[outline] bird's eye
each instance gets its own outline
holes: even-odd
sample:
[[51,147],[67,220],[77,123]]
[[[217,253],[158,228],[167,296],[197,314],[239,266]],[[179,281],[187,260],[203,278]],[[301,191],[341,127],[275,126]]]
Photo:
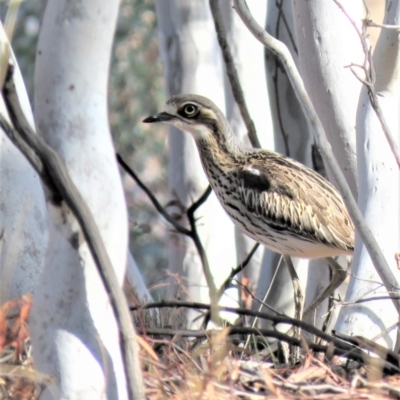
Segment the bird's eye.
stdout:
[[192,117],[196,115],[198,111],[198,109],[195,105],[191,104],[188,104],[184,107],[183,112],[187,117]]

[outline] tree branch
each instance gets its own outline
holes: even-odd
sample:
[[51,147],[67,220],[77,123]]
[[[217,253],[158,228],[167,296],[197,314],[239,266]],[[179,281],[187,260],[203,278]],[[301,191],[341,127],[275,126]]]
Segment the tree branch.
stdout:
[[[219,299],[217,294],[217,290],[214,281],[209,264],[207,256],[197,231],[196,221],[194,215],[197,210],[208,198],[212,191],[210,184],[205,191],[196,202],[195,202],[185,211],[190,225],[190,229],[188,229],[182,225],[165,210],[158,201],[149,188],[143,183],[135,172],[127,165],[119,154],[117,154],[117,160],[124,169],[137,183],[144,191],[146,193],[156,209],[177,231],[191,238],[193,241],[199,255],[209,290],[210,300],[212,304],[218,304]],[[213,313],[212,318],[214,319],[218,317]]]
[[365,56],[365,63],[360,67],[364,70],[365,76],[364,80],[360,79],[355,73],[353,69],[350,69],[353,73],[367,88],[371,104],[381,125],[382,129],[397,163],[400,170],[400,152],[387,123],[380,106],[378,97],[375,86],[375,79],[374,64],[372,54],[372,50],[367,39],[368,34],[366,29],[369,25],[371,21],[367,19],[364,22],[362,31],[360,31],[356,23],[347,12],[342,4],[337,0],[333,0],[350,22],[356,31],[360,39]]
[[0,124],[10,139],[23,153],[40,176],[52,195],[60,201],[62,199],[72,211],[80,226],[106,290],[110,297],[115,316],[120,329],[121,347],[130,399],[144,399],[144,391],[139,361],[139,350],[134,329],[126,300],[117,278],[103,243],[99,231],[89,208],[70,178],[63,162],[58,154],[44,142],[42,138],[34,133],[30,127],[21,108],[14,84],[12,69],[10,68],[7,75],[5,83],[2,89],[5,102],[14,128],[10,126],[4,116],[0,114]]
[[[241,315],[256,315],[260,318],[269,320],[276,323],[292,323],[330,343],[334,346],[334,354],[335,354],[361,361],[367,364],[374,359],[361,349],[352,345],[358,345],[357,337],[352,338],[352,344],[349,344],[344,341],[319,330],[312,325],[306,323],[286,316],[275,316],[268,314],[245,309],[226,307],[218,307],[219,311],[232,312]],[[296,346],[302,346],[304,342],[307,346],[315,351],[324,352],[331,350],[331,346],[322,346],[306,340],[304,338],[298,339],[275,330],[261,329],[245,327],[230,327],[228,335],[233,335],[238,334],[271,337],[284,341]],[[195,337],[199,338],[211,336],[221,331],[187,330],[181,330],[158,328],[149,328],[142,332],[148,335],[163,335],[191,337]],[[138,310],[169,307],[173,308],[178,307],[184,307],[196,309],[210,309],[210,305],[199,303],[179,301],[164,301],[162,302],[150,303],[139,307],[131,308],[131,310]],[[368,349],[375,352],[381,359],[381,366],[388,371],[399,373],[400,369],[396,357],[391,357],[392,353],[384,353],[380,352],[378,347],[369,346]],[[365,344],[361,340],[359,344]]]
[[248,265],[258,248],[260,244],[256,243],[246,257],[236,268],[232,269],[229,275],[218,290],[217,294],[219,298],[223,296],[221,295],[229,288],[234,277],[238,274]]
[[[329,342],[333,342],[336,346],[346,351],[350,351],[351,347],[341,341],[310,324],[285,315],[276,315],[258,311],[240,308],[236,308],[224,306],[217,306],[217,310],[220,312],[230,312],[242,316],[258,317],[260,319],[264,319],[270,321],[276,325],[279,324],[288,324],[299,327],[304,330]],[[210,305],[204,303],[181,301],[172,300],[174,301],[163,301],[144,304],[136,307],[130,307],[131,311],[158,308],[177,308],[182,307],[200,310],[210,310]]]
[[[252,249],[246,257],[244,261],[241,263],[235,268],[233,269],[227,278],[223,283],[216,293],[216,304],[218,304],[221,298],[225,291],[229,288],[234,277],[246,267],[255,253],[258,248],[260,244],[256,243],[253,247]],[[209,322],[210,314],[211,313],[207,313],[204,318],[203,327],[204,330]]]
[[[344,177],[334,156],[330,145],[327,139],[321,123],[304,86],[304,84],[289,51],[285,45],[271,36],[254,20],[245,4],[244,0],[234,0],[234,7],[245,24],[254,36],[270,50],[278,56],[284,66],[297,97],[302,105],[306,116],[310,124],[319,150],[323,158],[325,163],[329,168],[336,181],[344,202],[356,228],[369,254],[378,274],[386,286],[395,288],[397,285],[397,281],[388,264],[376,240],[367,225],[353,197],[350,189]],[[400,315],[400,301],[396,299],[392,299],[394,306]]]
[[361,336],[351,336],[332,330],[332,334],[336,337],[340,339],[348,342],[360,348],[365,349],[368,351],[371,351],[380,356],[380,358],[385,359],[393,365],[400,366],[400,358],[398,354],[391,350],[379,344],[372,340],[365,338]]
[[210,0],[209,2],[215,26],[217,37],[222,53],[226,68],[227,73],[231,86],[233,95],[238,106],[243,120],[247,128],[249,140],[254,148],[262,148],[258,138],[254,123],[247,108],[242,88],[241,87],[238,74],[229,46],[226,33],[221,14],[218,2],[220,0]]
[[[282,111],[280,102],[279,89],[283,86],[279,84],[279,77],[280,71],[283,76],[287,73],[281,64],[279,59],[274,53],[270,52],[272,57],[274,58],[274,72],[272,76],[272,80],[274,85],[274,92],[275,96],[277,113],[277,117],[285,148],[285,155],[290,158],[289,137],[284,127],[282,116]],[[283,20],[291,42],[296,54],[298,53],[296,45],[293,36],[283,12],[282,4],[282,0],[276,0],[275,5],[279,11],[278,15],[276,19],[275,32],[275,37],[279,40],[280,25],[281,19]],[[268,49],[265,50],[269,51]]]
[[158,201],[149,188],[144,184],[136,173],[130,168],[128,164],[126,164],[121,155],[117,153],[116,156],[118,162],[123,168],[135,181],[138,185],[147,195],[156,209],[164,218],[168,222],[179,232],[187,236],[191,236],[191,231],[182,225],[172,216],[168,213],[165,209]]
[[365,21],[368,27],[380,28],[397,30],[400,31],[400,25],[399,25],[381,24],[373,22],[373,21],[369,19],[365,20]]

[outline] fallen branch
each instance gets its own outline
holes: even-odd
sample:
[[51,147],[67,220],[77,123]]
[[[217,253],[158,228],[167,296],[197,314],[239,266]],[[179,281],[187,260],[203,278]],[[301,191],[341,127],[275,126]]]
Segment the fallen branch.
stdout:
[[[240,335],[252,335],[264,338],[274,338],[287,343],[293,346],[300,347],[307,347],[315,352],[341,356],[368,364],[374,359],[374,365],[379,359],[379,367],[386,372],[399,373],[400,369],[397,365],[387,361],[383,358],[378,359],[370,356],[358,347],[352,345],[350,350],[345,350],[336,346],[322,345],[306,340],[303,338],[299,339],[285,334],[276,330],[262,329],[243,327],[230,327],[226,334],[227,336]],[[210,338],[221,333],[221,330],[191,330],[162,328],[150,328],[140,332],[150,336],[161,336],[180,337],[187,337],[200,339],[203,338]]]
[[[351,351],[353,347],[338,339],[322,331],[314,326],[303,321],[299,320],[283,315],[276,315],[247,309],[222,306],[217,306],[216,309],[220,312],[230,312],[242,316],[258,317],[260,319],[264,319],[273,322],[275,325],[280,324],[288,324],[299,327],[303,330],[308,332],[328,342],[332,342],[336,346],[344,351]],[[178,308],[182,307],[200,310],[210,310],[210,305],[203,303],[180,301],[164,301],[149,303],[136,307],[130,307],[131,311],[158,308]]]

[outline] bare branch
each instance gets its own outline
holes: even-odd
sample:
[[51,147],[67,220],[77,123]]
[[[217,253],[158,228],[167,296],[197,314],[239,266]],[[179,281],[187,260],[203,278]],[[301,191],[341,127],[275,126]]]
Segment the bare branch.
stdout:
[[374,341],[361,336],[351,336],[332,330],[332,334],[337,337],[350,343],[379,355],[382,359],[386,359],[389,362],[395,365],[400,366],[400,359],[399,355],[387,348],[379,344]]
[[165,209],[158,201],[149,188],[143,183],[139,177],[122,158],[120,154],[116,154],[117,160],[123,168],[135,181],[139,186],[147,195],[156,209],[165,219],[168,222],[179,232],[188,236],[191,236],[191,231],[182,225],[172,216],[168,213]]
[[[342,355],[367,363],[373,358],[362,350],[320,330],[309,324],[286,316],[277,316],[270,314],[245,309],[226,307],[218,307],[218,311],[231,312],[240,315],[246,315],[257,316],[263,319],[269,320],[275,323],[290,323],[303,329],[317,336],[333,345],[335,354]],[[272,337],[282,340],[297,346],[302,346],[304,338],[298,339],[274,330],[261,329],[245,327],[230,327],[229,335],[240,334],[250,334],[259,336]],[[148,335],[164,335],[194,337],[209,337],[220,331],[157,329],[148,328],[144,333]],[[149,303],[139,307],[131,308],[131,310],[141,310],[146,309],[172,307],[170,308],[183,307],[198,309],[205,309],[209,310],[211,306],[207,304],[191,302],[177,301],[163,301],[161,302]],[[376,348],[371,348],[381,359],[381,363],[383,368],[390,371],[400,372],[399,363],[392,357],[387,358],[387,353],[383,354]],[[321,346],[311,342],[305,341],[308,346],[315,351],[326,352],[329,346]]]
[[[377,116],[389,145],[398,165],[400,170],[400,151],[387,123],[380,106],[378,96],[376,92],[374,66],[372,55],[372,50],[368,42],[366,29],[372,21],[366,19],[364,22],[362,32],[360,30],[355,22],[347,12],[341,3],[337,0],[333,0],[348,19],[356,31],[360,38],[365,56],[365,61],[362,67],[365,73],[366,78],[363,80],[357,75],[353,69],[351,69],[353,73],[367,88],[371,104]],[[397,26],[395,29],[399,29]]]
[[[278,311],[266,303],[265,300],[261,300],[261,299],[254,295],[248,287],[237,280],[236,279],[237,284],[254,300],[258,302],[261,306],[265,306],[264,307],[278,315],[283,315],[285,314]],[[257,324],[255,324],[253,322],[252,327],[253,327]]]
[[249,139],[253,147],[258,148],[262,148],[258,138],[254,123],[247,108],[242,88],[241,87],[238,74],[234,62],[227,39],[226,31],[224,27],[218,2],[220,0],[210,0],[210,6],[216,30],[218,40],[225,63],[227,73],[231,86],[233,95],[238,106],[242,117],[247,129]]
[[220,298],[225,291],[229,288],[234,277],[238,274],[248,265],[258,248],[260,244],[256,243],[246,257],[237,267],[233,269],[218,291],[218,297]]
[[[353,222],[369,254],[378,274],[386,286],[395,288],[397,285],[397,281],[388,264],[376,240],[367,225],[353,197],[350,189],[341,171],[328,141],[320,120],[305,89],[304,84],[289,51],[285,45],[271,36],[254,20],[246,6],[244,0],[234,0],[234,7],[245,24],[254,36],[270,50],[279,57],[285,68],[297,97],[302,105],[315,137],[316,143],[325,163],[331,171],[334,177]],[[400,315],[400,301],[396,299],[392,299],[394,306]]]
[[[260,244],[256,243],[253,247],[252,249],[246,257],[244,261],[241,263],[235,268],[234,268],[218,290],[216,294],[216,303],[217,305],[219,301],[224,293],[230,286],[234,277],[244,269],[248,264],[258,248]],[[210,315],[208,312],[205,316],[204,321],[202,325],[204,329],[205,329],[209,321]]]
[[[220,312],[230,312],[242,316],[258,317],[260,319],[264,319],[270,321],[275,325],[280,324],[288,324],[299,327],[303,330],[308,332],[322,339],[333,343],[344,350],[350,351],[351,349],[349,346],[343,345],[343,342],[324,332],[312,325],[300,320],[284,315],[277,315],[248,309],[228,307],[226,306],[217,306],[216,309]],[[136,307],[130,307],[131,311],[158,308],[177,308],[182,307],[201,310],[210,310],[211,306],[209,304],[194,302],[180,301],[174,300],[172,301],[163,301],[144,304]]]
[[[187,214],[191,229],[191,237],[199,254],[202,263],[205,276],[209,289],[210,300],[213,305],[217,305],[219,300],[214,280],[212,275],[207,256],[198,234],[197,229],[196,223],[194,215],[195,211],[207,200],[212,191],[211,186],[209,185],[201,197],[187,209]],[[212,312],[211,316],[213,320],[216,320],[217,315]]]
[[[270,329],[262,329],[246,327],[230,327],[228,334],[229,336],[234,335],[249,335],[262,336],[266,338],[274,338],[288,343],[291,345],[298,347],[302,347],[302,341],[298,339],[278,331]],[[172,336],[203,338],[208,338],[219,333],[219,330],[192,330],[157,328],[149,328],[139,332],[149,335],[158,336]],[[320,345],[307,341],[308,346],[315,351],[326,353],[328,350],[332,351],[330,347]],[[352,355],[352,353],[338,348],[334,348],[335,354],[342,355]]]
[[343,306],[347,306],[351,305],[364,303],[374,301],[387,300],[391,300],[395,299],[399,300],[400,296],[394,296],[378,296],[366,298],[362,298],[352,301],[346,302],[335,299],[332,299],[337,302],[337,305]]
[[[199,255],[209,290],[210,299],[213,304],[218,304],[219,299],[213,277],[211,271],[206,253],[198,235],[195,217],[194,215],[196,210],[207,200],[212,191],[210,184],[205,191],[196,202],[195,202],[185,211],[190,225],[190,229],[188,229],[182,225],[164,209],[148,187],[143,183],[135,172],[127,165],[119,154],[117,154],[117,160],[127,173],[132,177],[148,196],[156,209],[177,231],[191,238],[194,243]],[[216,315],[212,315],[213,319],[218,317]]]
[[[3,90],[4,99],[11,119],[16,131],[9,135],[10,140],[20,149],[41,177],[53,195],[65,202],[74,214],[82,230],[106,290],[110,297],[112,306],[121,332],[121,345],[128,390],[131,399],[144,399],[144,391],[141,370],[139,362],[139,350],[134,329],[126,299],[120,286],[111,262],[102,241],[100,233],[89,208],[70,178],[63,162],[58,154],[44,142],[42,138],[34,133],[30,127],[21,108],[15,87],[11,69],[7,75]],[[13,130],[2,115],[0,115],[0,125],[5,131],[7,135]]]
[[400,32],[400,25],[396,25],[382,24],[376,23],[371,20],[366,20],[365,23],[366,23],[368,27],[381,28],[388,29],[399,30]]
[[[272,79],[274,86],[274,91],[276,102],[277,113],[277,117],[280,129],[282,136],[285,149],[285,155],[290,157],[289,136],[284,127],[282,117],[282,113],[280,101],[279,90],[282,85],[279,84],[279,73],[286,74],[285,70],[281,64],[279,59],[276,55],[272,53],[272,55],[274,58],[274,71]],[[276,0],[275,4],[279,11],[277,19],[276,17],[275,36],[279,40],[280,24],[282,18],[287,32],[289,36],[290,42],[296,54],[298,53],[297,47],[292,33],[290,29],[282,7],[282,0]]]

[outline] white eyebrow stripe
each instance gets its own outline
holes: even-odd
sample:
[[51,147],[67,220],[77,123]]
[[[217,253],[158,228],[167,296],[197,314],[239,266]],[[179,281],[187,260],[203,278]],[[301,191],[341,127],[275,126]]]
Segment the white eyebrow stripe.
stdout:
[[204,116],[206,116],[211,119],[216,121],[217,120],[217,116],[214,111],[211,110],[206,108],[203,108],[201,111]]

